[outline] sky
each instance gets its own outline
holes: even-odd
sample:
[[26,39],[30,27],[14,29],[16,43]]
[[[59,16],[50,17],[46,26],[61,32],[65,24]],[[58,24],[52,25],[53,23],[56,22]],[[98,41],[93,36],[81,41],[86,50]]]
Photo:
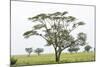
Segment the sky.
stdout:
[[[26,2],[12,1],[11,4],[11,55],[14,55],[27,54],[25,51],[25,48],[32,47],[33,49],[33,50],[37,48],[44,48],[44,53],[54,53],[54,50],[52,46],[44,46],[46,43],[46,41],[40,37],[38,36],[33,36],[27,39],[26,40],[23,36],[23,33],[29,30],[31,30],[31,29],[34,24],[34,23],[28,20],[28,18],[36,15],[42,13],[52,13],[56,12],[60,11],[58,12],[68,11],[69,15],[76,17],[78,20],[83,21],[86,23],[85,25],[78,28],[73,32],[72,31],[73,36],[76,36],[79,32],[83,32],[87,34],[87,40],[88,44],[92,46],[93,49],[95,47],[94,38],[94,22],[95,24],[94,19],[94,7],[92,6],[88,6],[74,5],[70,5],[58,4],[42,3],[30,2]],[[83,46],[82,49],[79,51],[83,51]],[[64,50],[64,52],[67,52],[67,50]]]

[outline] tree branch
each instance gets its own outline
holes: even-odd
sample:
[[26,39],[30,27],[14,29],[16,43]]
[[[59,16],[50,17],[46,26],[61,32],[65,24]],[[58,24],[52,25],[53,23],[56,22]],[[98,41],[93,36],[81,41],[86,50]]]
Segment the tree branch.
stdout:
[[48,38],[47,40],[43,35],[39,34],[39,36],[40,36],[48,42]]
[[73,28],[68,32],[70,33],[78,27],[78,26]]
[[62,48],[61,51],[62,51],[67,48],[71,46],[72,45],[68,45],[68,46]]

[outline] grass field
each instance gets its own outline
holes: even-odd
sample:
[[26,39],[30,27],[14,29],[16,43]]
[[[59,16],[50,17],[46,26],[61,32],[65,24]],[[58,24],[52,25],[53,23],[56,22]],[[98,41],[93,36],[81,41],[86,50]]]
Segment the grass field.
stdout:
[[[54,54],[43,54],[39,56],[36,55],[32,55],[29,57],[25,55],[20,55],[12,56],[18,60],[16,64],[14,65],[34,65],[47,64],[56,64]],[[84,52],[80,53],[63,53],[61,54],[60,63],[65,63],[78,62],[92,61],[96,60],[95,59],[95,56],[93,52]]]

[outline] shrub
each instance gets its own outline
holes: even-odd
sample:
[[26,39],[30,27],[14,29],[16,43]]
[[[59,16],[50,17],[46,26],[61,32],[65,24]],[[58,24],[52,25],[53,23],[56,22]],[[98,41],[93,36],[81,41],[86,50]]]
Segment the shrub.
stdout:
[[18,60],[13,57],[11,57],[11,65],[17,64],[16,63],[17,61]]

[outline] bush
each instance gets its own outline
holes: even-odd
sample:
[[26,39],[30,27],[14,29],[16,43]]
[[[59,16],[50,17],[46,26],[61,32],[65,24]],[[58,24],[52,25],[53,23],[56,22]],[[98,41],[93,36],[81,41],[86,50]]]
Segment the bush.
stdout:
[[89,45],[88,45],[84,47],[84,50],[88,52],[89,52],[92,47]]
[[18,60],[13,57],[11,57],[11,65],[17,64],[16,63],[17,61]]

